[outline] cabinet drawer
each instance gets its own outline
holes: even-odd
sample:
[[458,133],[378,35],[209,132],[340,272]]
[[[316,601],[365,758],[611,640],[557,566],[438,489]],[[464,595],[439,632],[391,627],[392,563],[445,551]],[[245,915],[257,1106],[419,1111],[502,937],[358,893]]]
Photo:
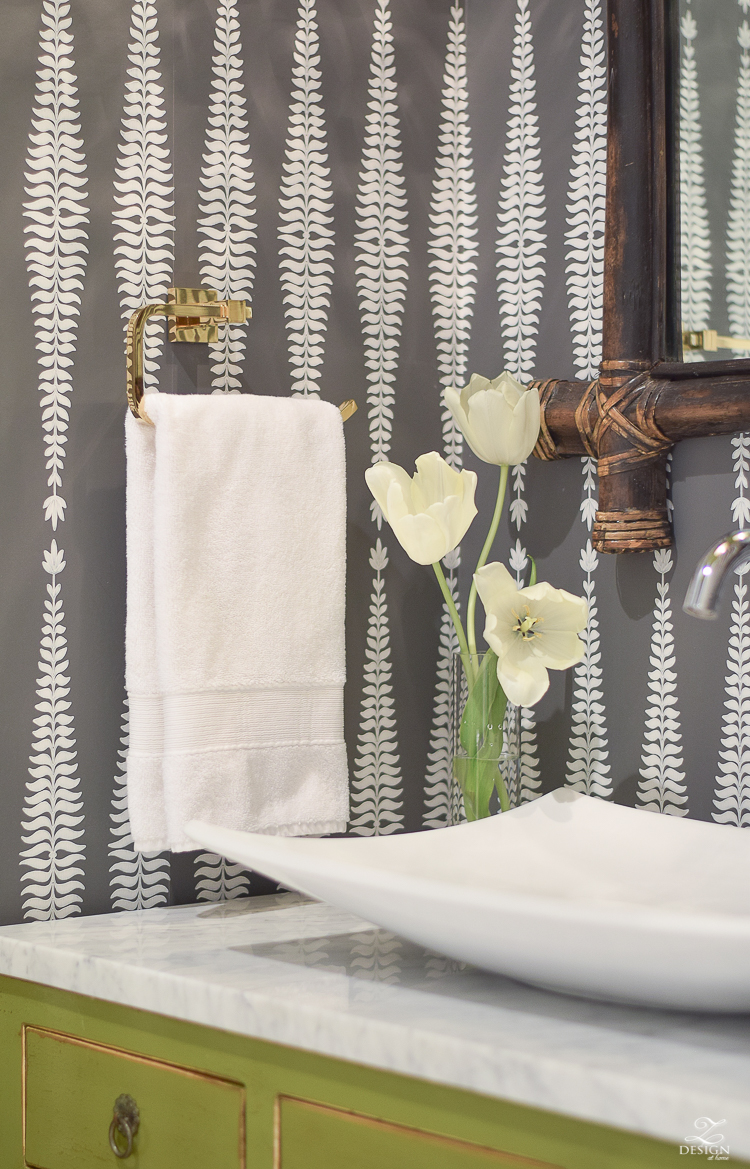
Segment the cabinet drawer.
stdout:
[[277,1100],[276,1123],[276,1159],[274,1169],[410,1169],[560,1169],[554,1165],[380,1120],[307,1101],[282,1096]]
[[[138,1169],[245,1169],[245,1090],[242,1084],[49,1030],[28,1026],[24,1027],[24,1152],[26,1165],[38,1169],[111,1169],[119,1163]],[[136,1102],[140,1116],[132,1153],[126,1160],[117,1160],[108,1143],[115,1100],[125,1093]]]

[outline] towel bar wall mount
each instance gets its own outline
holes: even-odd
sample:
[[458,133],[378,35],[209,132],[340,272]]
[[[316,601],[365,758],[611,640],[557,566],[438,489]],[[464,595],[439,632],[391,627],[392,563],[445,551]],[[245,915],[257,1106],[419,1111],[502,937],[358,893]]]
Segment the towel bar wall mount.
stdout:
[[[174,342],[213,343],[219,340],[219,325],[244,323],[252,317],[251,307],[246,300],[219,299],[215,289],[169,288],[167,301],[143,305],[130,317],[126,338],[127,399],[130,410],[135,417],[151,423],[144,406],[143,371],[143,335],[146,322],[155,315],[168,317],[170,340]],[[348,400],[339,407],[344,422],[356,412],[357,406],[353,400]]]

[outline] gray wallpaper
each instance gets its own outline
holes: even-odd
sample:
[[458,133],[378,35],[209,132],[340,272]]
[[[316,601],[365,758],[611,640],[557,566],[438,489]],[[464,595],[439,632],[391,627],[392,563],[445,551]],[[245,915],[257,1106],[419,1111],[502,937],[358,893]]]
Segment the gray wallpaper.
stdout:
[[[446,569],[463,596],[495,492],[494,469],[476,465],[441,412],[440,384],[509,368],[522,377],[586,375],[599,361],[604,135],[604,44],[599,0],[403,0],[4,0],[0,57],[3,119],[1,252],[3,269],[0,547],[3,551],[0,791],[0,921],[5,922],[239,895],[265,883],[207,855],[136,857],[129,839],[122,769],[128,729],[123,684],[124,578],[124,318],[139,302],[162,298],[169,284],[208,284],[253,299],[254,320],[220,347],[171,346],[155,328],[147,349],[148,378],[163,391],[317,392],[331,402],[355,396],[361,410],[346,426],[349,487],[346,729],[352,778],[352,830],[364,834],[440,826],[448,817],[445,617],[432,573],[410,562],[387,530],[374,523],[362,471],[382,454],[406,466],[430,448],[479,471],[481,520]],[[523,712],[522,799],[566,782],[593,794],[667,813],[745,823],[750,815],[747,657],[750,652],[746,585],[738,578],[715,626],[683,618],[679,607],[694,560],[744,509],[749,451],[743,440],[711,439],[683,444],[671,465],[677,547],[667,556],[595,556],[588,543],[596,484],[588,461],[529,465],[516,475],[495,554],[520,575],[529,552],[537,558],[540,578],[590,597],[587,657],[575,672],[558,675],[538,708]]]

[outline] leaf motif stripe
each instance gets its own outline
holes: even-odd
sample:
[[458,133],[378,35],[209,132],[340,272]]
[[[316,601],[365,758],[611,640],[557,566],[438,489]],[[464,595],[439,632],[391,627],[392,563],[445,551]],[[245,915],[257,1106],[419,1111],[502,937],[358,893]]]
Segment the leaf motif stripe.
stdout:
[[646,711],[637,796],[637,804],[648,810],[683,817],[688,814],[682,747],[675,667],[676,663],[669,581],[667,577],[674,567],[671,549],[659,549],[654,554],[654,568],[658,577],[649,663],[648,703]]
[[[546,247],[544,190],[537,114],[532,31],[528,0],[517,0],[511,66],[510,103],[504,158],[502,188],[499,199],[497,244],[497,289],[506,368],[520,381],[527,382],[532,375],[536,356],[536,343],[545,269],[544,254]],[[540,783],[534,712],[530,707],[521,710],[520,791],[510,795],[514,802],[533,797]],[[525,464],[511,467],[511,493],[509,511],[511,523],[519,533],[527,518],[528,504],[525,495]],[[528,565],[527,551],[519,538],[511,550],[510,563],[519,585]]]
[[[750,827],[750,607],[747,590],[747,568],[745,564],[736,573],[726,665],[724,709],[716,780],[713,819],[718,822]],[[737,29],[740,57],[736,104],[734,152],[726,246],[727,264],[727,304],[731,331],[745,337],[750,329],[750,27],[744,18]],[[731,439],[736,494],[731,507],[733,523],[742,527],[750,526],[750,497],[748,493],[748,473],[750,469],[750,434],[741,434]],[[743,14],[747,14],[748,5],[740,0]]]
[[[356,205],[355,265],[368,387],[368,421],[372,464],[387,458],[390,449],[396,372],[407,277],[408,243],[405,229],[406,209],[392,29],[388,0],[376,0],[371,54],[365,134]],[[351,832],[360,835],[386,835],[398,830],[403,826],[403,791],[392,686],[390,635],[384,572],[388,562],[387,550],[378,537],[368,560],[373,571],[359,728],[353,780]],[[380,530],[383,517],[379,507],[373,503],[372,518]]]
[[280,228],[282,285],[289,342],[289,358],[293,374],[292,390],[295,395],[318,397],[332,282],[333,201],[325,129],[325,116],[321,101],[320,60],[315,3],[311,0],[300,0],[294,50],[293,86],[280,197]]
[[[597,376],[601,360],[606,182],[606,67],[601,0],[586,0],[582,35],[575,137],[568,192],[566,246],[566,276],[575,368],[578,376],[589,381]],[[612,793],[601,661],[601,644],[595,576],[600,559],[589,538],[597,507],[596,463],[588,456],[582,460],[583,494],[580,511],[587,536],[579,558],[589,616],[584,638],[585,655],[575,669],[566,779],[568,785],[587,794],[609,799]]]
[[[681,260],[681,302],[683,328],[691,330],[703,330],[709,326],[712,276],[710,236],[706,202],[699,96],[694,43],[699,30],[689,6],[681,18],[682,54],[680,77],[680,196]],[[686,361],[704,361],[703,353],[688,351],[685,356]]]
[[[254,181],[249,151],[237,0],[218,0],[213,53],[213,77],[199,191],[199,214],[198,222],[200,273],[203,286],[217,290],[220,298],[251,300],[255,269],[255,247],[253,241],[256,237]],[[246,325],[229,324],[221,328],[218,341],[209,348],[213,393],[239,392],[247,333]]]
[[[465,20],[463,8],[454,4],[450,12],[442,94],[442,110],[430,209],[430,289],[441,387],[462,387],[467,381],[467,357],[477,278],[477,210],[469,120]],[[454,720],[452,675],[454,656],[459,647],[455,630],[447,605],[443,602],[440,626],[436,684],[425,783],[424,826],[437,827],[452,823],[460,813],[451,778]],[[440,401],[444,458],[457,471],[462,465],[462,436],[449,409]],[[457,571],[460,564],[459,547],[444,558],[447,583],[456,604],[459,608]]]
[[[44,518],[54,532],[65,519],[66,502],[63,495],[63,472],[71,405],[72,375],[87,251],[86,163],[80,129],[71,14],[68,0],[43,0],[37,76],[27,159],[25,246],[40,372],[39,385],[49,494],[44,502]],[[61,576],[66,566],[64,551],[53,538],[41,561],[48,578],[39,658],[32,752],[23,808],[21,853],[23,914],[27,919],[46,920],[64,918],[81,912],[85,858],[83,802],[78,775]]]
[[[152,0],[132,0],[127,75],[121,133],[115,172],[114,252],[121,311],[125,322],[140,305],[164,299],[173,277],[174,202],[171,157],[162,86],[157,9]],[[135,853],[126,817],[127,799],[123,757],[121,753],[113,791],[110,834],[110,889],[113,908],[133,910],[165,904],[169,896],[170,865],[166,854]],[[143,348],[144,391],[156,392],[165,320],[156,318],[146,324]],[[126,756],[128,743],[128,704],[123,709],[121,745]]]
[[[164,299],[172,280],[174,247],[173,178],[161,79],[156,6],[151,0],[135,0],[132,4],[127,77],[121,135],[116,166],[114,227],[116,267],[122,316],[126,319],[143,304]],[[157,390],[157,375],[165,325],[163,319],[155,318],[146,324],[143,349],[144,391]]]

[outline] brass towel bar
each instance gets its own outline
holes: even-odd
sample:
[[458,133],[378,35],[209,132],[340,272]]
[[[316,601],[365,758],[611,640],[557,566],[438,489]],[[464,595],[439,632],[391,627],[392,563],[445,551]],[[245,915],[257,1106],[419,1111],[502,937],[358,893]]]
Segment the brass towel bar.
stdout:
[[[135,417],[151,423],[144,406],[143,373],[143,334],[146,323],[152,316],[168,316],[170,341],[209,343],[218,341],[218,324],[244,324],[253,314],[246,300],[219,300],[217,291],[208,289],[169,288],[167,302],[143,305],[131,316],[127,327],[126,344],[127,398],[129,408]],[[344,422],[356,412],[357,406],[353,400],[347,400],[339,408]]]

